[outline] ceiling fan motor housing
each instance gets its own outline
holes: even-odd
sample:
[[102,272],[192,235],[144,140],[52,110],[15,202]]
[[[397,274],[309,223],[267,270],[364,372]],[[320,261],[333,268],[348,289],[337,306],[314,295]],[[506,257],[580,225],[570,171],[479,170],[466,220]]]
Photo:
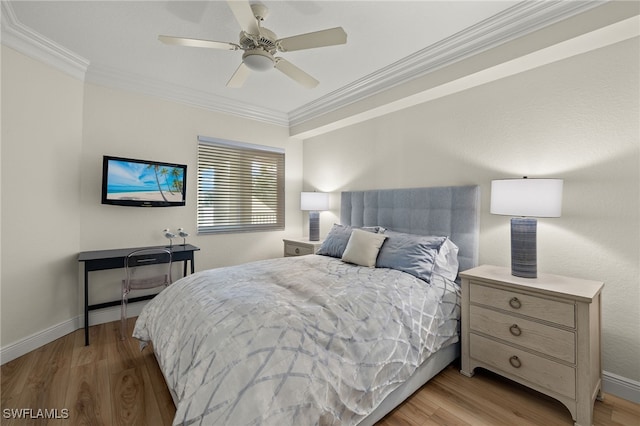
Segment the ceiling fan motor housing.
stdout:
[[277,37],[275,33],[266,28],[260,28],[260,34],[250,34],[244,31],[241,32],[239,38],[239,44],[244,50],[248,50],[260,47],[274,54],[276,50],[276,43]]
[[266,71],[274,66],[274,55],[277,50],[276,45],[277,35],[270,30],[265,28],[260,28],[260,34],[250,34],[244,31],[240,32],[240,45],[245,51],[243,55],[243,62],[251,69],[257,71]]

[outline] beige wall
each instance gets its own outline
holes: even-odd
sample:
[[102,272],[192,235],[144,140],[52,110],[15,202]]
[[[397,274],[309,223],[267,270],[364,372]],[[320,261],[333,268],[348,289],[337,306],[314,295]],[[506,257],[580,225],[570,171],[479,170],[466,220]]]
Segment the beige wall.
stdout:
[[[282,237],[300,237],[302,233],[302,215],[299,209],[299,193],[302,187],[302,144],[289,138],[287,128],[212,112],[150,97],[84,83],[4,46],[2,50],[2,194],[1,345],[4,354],[7,347],[32,348],[23,341],[41,342],[37,335],[53,336],[57,333],[46,331],[57,327],[61,333],[82,322],[82,274],[77,259],[78,251],[165,244],[162,229],[183,227],[193,235],[187,241],[203,249],[196,254],[196,270],[283,255]],[[284,148],[286,165],[286,227],[285,231],[196,236],[196,171],[198,134]],[[150,209],[101,205],[100,198],[103,154],[188,164],[187,205],[182,207]],[[91,273],[91,304],[118,298],[122,270]],[[91,312],[92,321],[118,318],[119,312],[115,309]]]
[[[304,186],[326,191],[467,184],[479,184],[482,188],[480,263],[509,266],[509,218],[489,214],[490,180],[498,178],[523,176],[564,178],[565,182],[562,218],[538,220],[538,243],[539,271],[606,281],[603,298],[603,347],[604,370],[640,382],[640,309],[639,267],[640,261],[640,213],[639,42],[637,38],[529,71],[304,141]],[[337,210],[321,215],[321,228],[324,233],[338,216]]]
[[[260,259],[281,256],[283,248],[282,238],[288,236],[301,237],[302,217],[298,203],[302,174],[302,147],[300,142],[289,139],[287,128],[190,107],[152,97],[87,84],[85,88],[84,125],[81,170],[81,203],[80,250],[168,244],[161,231],[166,228],[174,230],[183,226],[191,235],[186,241],[201,248],[196,255],[195,269],[199,270]],[[284,148],[286,166],[286,229],[282,231],[198,236],[196,232],[196,197],[197,135],[208,136]],[[187,164],[187,205],[183,207],[161,208],[139,208],[105,205],[100,204],[102,155],[110,155]],[[118,287],[111,284],[118,279],[120,271],[97,273],[92,295],[98,300],[118,298]]]
[[4,345],[48,328],[77,315],[76,300],[77,263],[76,259],[80,238],[79,222],[81,217],[79,196],[80,178],[80,152],[82,141],[82,117],[83,83],[5,47],[2,47],[2,220],[1,319],[1,344]]

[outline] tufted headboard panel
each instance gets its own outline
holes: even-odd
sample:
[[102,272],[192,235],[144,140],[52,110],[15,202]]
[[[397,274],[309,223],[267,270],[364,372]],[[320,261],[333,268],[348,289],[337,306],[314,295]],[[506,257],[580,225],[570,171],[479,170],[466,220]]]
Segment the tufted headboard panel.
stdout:
[[404,189],[390,189],[341,192],[341,223],[357,227],[378,225],[395,231],[423,235],[448,236],[459,248],[460,272],[478,265],[480,201],[480,186],[451,186]]

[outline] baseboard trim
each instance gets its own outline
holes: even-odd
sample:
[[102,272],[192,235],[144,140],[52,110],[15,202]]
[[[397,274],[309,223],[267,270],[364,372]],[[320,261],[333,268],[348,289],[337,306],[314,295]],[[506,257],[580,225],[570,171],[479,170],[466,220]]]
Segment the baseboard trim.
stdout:
[[[21,340],[8,345],[0,349],[0,365],[4,364],[47,344],[66,335],[84,327],[84,315],[80,315],[75,317],[41,331],[33,334]],[[89,325],[95,325],[120,320],[120,306],[116,307],[103,309],[90,313],[89,320]],[[131,303],[128,307],[128,316],[138,316],[147,302]]]
[[[80,315],[44,330],[0,349],[0,364],[6,363],[79,329],[84,327],[83,315]],[[603,371],[603,377],[602,388],[603,392],[640,404],[640,382],[635,381],[609,372]],[[98,311],[90,314],[90,325],[100,324],[120,320],[120,307],[114,307]],[[146,302],[140,302],[129,305],[128,311],[131,317],[139,315]]]
[[602,389],[604,393],[608,393],[629,401],[640,404],[640,382],[635,381],[609,372],[603,371],[603,380]]
[[0,364],[4,364],[49,343],[70,333],[80,328],[80,317],[75,317],[63,322],[31,335],[19,341],[2,348],[0,351]]

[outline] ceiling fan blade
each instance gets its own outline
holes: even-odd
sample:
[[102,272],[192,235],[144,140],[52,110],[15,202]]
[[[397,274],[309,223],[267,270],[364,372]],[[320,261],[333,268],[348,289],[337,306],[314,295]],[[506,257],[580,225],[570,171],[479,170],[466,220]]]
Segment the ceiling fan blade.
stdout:
[[227,2],[231,10],[239,24],[242,29],[247,33],[256,35],[260,33],[257,21],[254,15],[250,5],[248,1],[244,0],[228,0]]
[[282,58],[275,58],[275,67],[289,77],[299,83],[303,86],[307,88],[312,88],[316,87],[320,82],[299,68],[288,61]]
[[245,65],[242,61],[239,66],[234,73],[230,79],[225,86],[232,88],[241,88],[248,77],[250,73],[250,68]]
[[228,42],[222,42],[189,38],[185,38],[161,35],[157,37],[160,41],[166,44],[182,46],[193,47],[198,47],[218,49],[227,50],[236,50],[240,49],[240,46],[236,44]]
[[281,39],[276,42],[278,50],[284,52],[328,46],[343,44],[345,44],[347,40],[347,33],[340,27],[293,36]]

